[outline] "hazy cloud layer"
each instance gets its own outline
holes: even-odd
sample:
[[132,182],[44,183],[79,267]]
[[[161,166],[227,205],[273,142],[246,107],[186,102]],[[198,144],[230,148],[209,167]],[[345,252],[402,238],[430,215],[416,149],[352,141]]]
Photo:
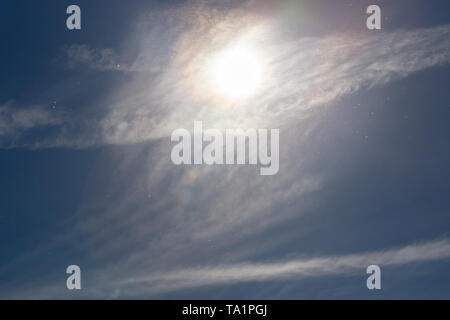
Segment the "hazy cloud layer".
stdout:
[[[136,32],[126,41],[137,51],[132,54],[105,49],[90,48],[85,45],[74,45],[64,48],[68,67],[86,66],[101,71],[135,71],[120,88],[115,88],[110,92],[103,92],[91,107],[94,111],[99,105],[106,111],[94,122],[87,117],[67,118],[65,122],[77,122],[68,127],[82,128],[83,136],[79,131],[70,129],[54,134],[55,146],[62,145],[81,147],[96,144],[127,144],[168,137],[173,130],[180,127],[191,128],[194,119],[203,120],[206,126],[222,129],[241,127],[278,127],[307,118],[313,108],[360,90],[382,85],[424,69],[445,64],[450,61],[450,25],[410,31],[400,30],[391,32],[332,35],[321,38],[288,38],[283,36],[279,25],[268,17],[249,13],[246,6],[235,6],[225,10],[217,10],[210,4],[198,3],[146,15],[136,26]],[[258,92],[248,99],[235,101],[217,95],[211,87],[207,66],[216,52],[236,43],[241,43],[259,52],[264,66],[262,84]],[[120,64],[121,56],[135,56],[134,61]],[[2,134],[7,135],[15,131],[13,127],[21,125],[12,123]],[[36,121],[29,122],[40,125],[42,115],[35,113]],[[51,146],[51,141],[46,141],[41,146]],[[23,130],[33,128],[27,125]],[[26,141],[18,141],[26,145]]]
[[[309,205],[305,198],[321,190],[327,182],[326,172],[313,172],[304,166],[307,156],[302,149],[308,141],[310,129],[317,124],[316,110],[321,106],[358,91],[384,85],[418,71],[447,64],[450,60],[450,25],[418,30],[346,35],[333,34],[322,38],[285,38],[277,22],[264,15],[250,13],[247,6],[236,5],[221,11],[205,1],[191,5],[145,15],[122,47],[139,48],[133,54],[78,45],[64,48],[67,66],[76,70],[87,67],[99,72],[127,71],[127,79],[122,85],[99,93],[97,100],[84,108],[90,111],[71,116],[62,111],[56,114],[40,107],[17,109],[8,106],[0,107],[0,146],[57,147],[61,146],[79,148],[106,144],[125,145],[148,141],[150,146],[124,146],[121,152],[111,152],[112,169],[104,173],[105,163],[94,165],[70,233],[65,234],[19,261],[13,261],[1,269],[8,271],[37,257],[50,248],[66,248],[80,239],[96,264],[89,272],[93,280],[82,294],[91,297],[103,297],[119,287],[124,289],[124,296],[134,297],[143,294],[157,294],[179,289],[227,283],[289,279],[363,272],[369,263],[387,266],[449,258],[450,246],[448,239],[384,251],[264,262],[254,262],[255,256],[278,248],[289,241],[289,235],[266,232],[295,218],[302,218]],[[272,177],[261,177],[254,166],[174,166],[170,161],[170,133],[181,126],[191,130],[194,120],[202,120],[208,128],[280,128],[280,173]],[[214,54],[231,43],[246,44],[260,53],[264,68],[262,86],[253,97],[237,101],[218,96],[211,87],[205,67]],[[31,279],[29,288],[10,296],[60,297],[62,284],[34,286],[40,279]],[[44,133],[32,131],[39,127],[58,129]],[[32,144],[26,135],[34,132]],[[134,60],[128,61],[125,57],[134,56]]]
[[[216,27],[202,37],[201,26],[183,33],[175,43],[174,56],[165,70],[154,80],[140,76],[111,101],[111,112],[101,123],[104,141],[108,143],[123,144],[169,136],[172,130],[179,127],[191,128],[194,119],[203,120],[207,126],[223,129],[229,127],[278,127],[307,118],[311,109],[357,91],[385,84],[393,80],[403,78],[414,72],[449,62],[450,26],[412,31],[399,31],[370,36],[331,36],[324,38],[304,38],[297,40],[285,40],[277,35],[276,25],[266,21],[257,24],[243,34],[238,32],[242,26],[233,24],[226,19],[213,16],[209,21],[219,20]],[[226,46],[231,35],[242,34],[240,39],[232,40],[245,43],[260,50],[265,70],[262,87],[254,96],[244,101],[231,101],[215,96],[209,85],[204,66],[208,66],[208,60],[214,51]],[[153,56],[150,50],[147,55]]]

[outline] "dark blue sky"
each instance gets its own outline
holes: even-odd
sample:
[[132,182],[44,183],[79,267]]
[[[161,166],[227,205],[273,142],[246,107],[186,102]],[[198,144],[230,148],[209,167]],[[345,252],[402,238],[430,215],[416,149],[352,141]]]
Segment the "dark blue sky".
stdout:
[[[365,8],[373,1],[209,1],[18,1],[0,1],[0,266],[0,298],[80,298],[345,299],[349,298],[380,299],[450,298],[450,199],[449,195],[450,79],[450,3],[446,1],[375,1],[382,9],[382,30],[370,31],[365,28]],[[252,166],[175,166],[170,160],[170,133],[181,126],[191,131],[194,120],[203,120],[209,125],[252,123],[258,128],[280,128],[280,172],[274,176],[262,176]],[[197,76],[205,57],[248,32],[267,61],[265,88],[249,100],[235,103],[239,113],[223,107],[223,99],[213,96]],[[369,291],[366,287],[365,262],[381,265],[383,290]],[[72,3],[81,6],[83,30],[71,31],[66,28],[66,7]],[[67,291],[65,267],[73,264],[81,266],[83,290]],[[316,263],[315,272],[283,271],[283,265]],[[260,28],[255,39],[249,29]]]

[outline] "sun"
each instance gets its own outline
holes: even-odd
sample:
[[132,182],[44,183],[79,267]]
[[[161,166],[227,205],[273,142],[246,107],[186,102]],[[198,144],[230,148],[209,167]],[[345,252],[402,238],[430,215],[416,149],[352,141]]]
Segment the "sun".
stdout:
[[209,70],[213,89],[224,96],[233,99],[239,99],[248,97],[255,93],[261,81],[262,66],[260,57],[255,50],[241,45],[238,45],[224,50],[213,57]]

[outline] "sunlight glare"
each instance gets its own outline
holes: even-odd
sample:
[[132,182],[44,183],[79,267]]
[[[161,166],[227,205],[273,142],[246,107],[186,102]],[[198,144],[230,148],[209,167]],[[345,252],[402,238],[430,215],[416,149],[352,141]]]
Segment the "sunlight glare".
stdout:
[[212,80],[214,90],[227,97],[234,99],[247,97],[255,92],[261,81],[261,62],[259,57],[254,50],[252,50],[241,45],[228,49],[226,49],[215,56],[212,62],[210,69]]

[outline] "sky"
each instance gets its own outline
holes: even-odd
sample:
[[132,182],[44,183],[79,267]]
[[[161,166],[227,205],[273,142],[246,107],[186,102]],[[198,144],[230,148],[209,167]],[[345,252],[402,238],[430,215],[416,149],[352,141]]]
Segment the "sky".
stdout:
[[[258,0],[129,1],[109,0],[44,1],[6,0],[0,2],[0,279],[0,299],[450,299],[450,199],[449,194],[450,120],[450,2],[443,0],[356,1],[348,0],[282,1]],[[279,129],[279,171],[274,175],[262,176],[253,165],[175,165],[171,160],[171,132],[182,127],[192,131],[195,120],[221,131],[238,128]],[[219,90],[210,77],[212,60],[234,45],[253,49],[245,52],[261,67],[258,85],[243,98]],[[67,6],[74,4],[81,8],[81,31],[66,28]],[[366,8],[374,3],[381,8],[381,30],[368,30]],[[381,270],[381,290],[367,290],[367,266],[378,265]],[[67,266],[80,266],[82,290],[67,290]],[[233,78],[229,86],[242,79]]]

